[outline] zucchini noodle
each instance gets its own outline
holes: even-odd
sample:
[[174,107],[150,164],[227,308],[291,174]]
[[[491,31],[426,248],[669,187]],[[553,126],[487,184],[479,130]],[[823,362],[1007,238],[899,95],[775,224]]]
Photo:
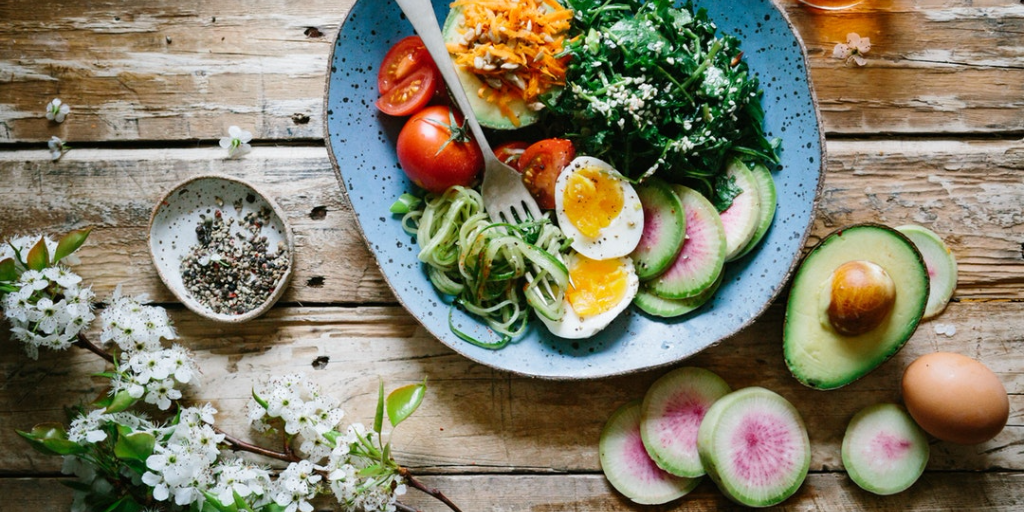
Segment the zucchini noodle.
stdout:
[[455,297],[454,303],[483,319],[502,338],[498,343],[480,342],[452,327],[460,338],[485,348],[501,348],[526,330],[530,308],[549,319],[556,320],[562,317],[564,295],[569,282],[568,271],[559,256],[569,247],[562,231],[547,218],[515,225],[492,222],[484,209],[480,192],[456,185],[440,195],[428,193],[422,206],[408,212],[402,219],[403,230],[416,236],[420,249],[418,257],[426,266],[429,279],[438,291]]

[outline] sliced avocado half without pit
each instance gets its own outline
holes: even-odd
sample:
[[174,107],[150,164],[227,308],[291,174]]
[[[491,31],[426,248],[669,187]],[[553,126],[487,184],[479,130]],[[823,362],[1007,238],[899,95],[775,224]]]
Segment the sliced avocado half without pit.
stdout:
[[[488,102],[477,93],[481,88],[490,87],[475,74],[458,65],[454,65],[458,76],[480,125],[486,128],[502,130],[512,130],[524,127],[537,122],[542,114],[538,111],[533,109],[524,101],[520,99],[513,99],[508,106],[519,119],[519,125],[514,124],[511,119],[502,114],[501,110],[496,104]],[[464,18],[461,7],[455,7],[449,11],[442,28],[442,32],[445,43],[456,43],[464,30]]]
[[922,255],[906,236],[884,225],[868,223],[850,226],[836,231],[826,237],[808,253],[795,275],[788,299],[783,336],[784,356],[791,373],[804,385],[818,389],[832,389],[844,386],[864,376],[898,352],[915,331],[924,313],[929,293],[929,277]]

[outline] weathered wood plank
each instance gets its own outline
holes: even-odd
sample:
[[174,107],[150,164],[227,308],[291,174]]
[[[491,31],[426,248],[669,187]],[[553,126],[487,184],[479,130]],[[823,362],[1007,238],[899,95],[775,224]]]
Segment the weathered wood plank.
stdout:
[[[509,475],[428,476],[421,479],[428,485],[440,489],[462,509],[468,511],[499,510],[503,512],[609,512],[625,510],[664,512],[671,510],[716,511],[732,511],[749,510],[726,500],[710,481],[706,480],[684,498],[663,506],[640,506],[630,502],[614,491],[601,475],[590,474],[545,476]],[[792,512],[828,512],[974,510],[992,512],[1019,510],[1024,504],[1024,475],[1017,473],[927,473],[909,490],[893,496],[875,496],[860,489],[842,473],[812,473],[794,496],[773,510]],[[13,512],[25,510],[68,510],[71,502],[71,490],[59,484],[59,478],[22,479],[0,478],[0,495],[19,498],[0,501],[0,512]],[[450,512],[442,504],[417,491],[411,490],[401,501],[423,512]],[[317,510],[337,510],[328,498],[317,502]]]
[[[54,164],[43,150],[0,153],[0,173],[5,183],[0,189],[0,236],[28,232],[60,233],[87,225],[97,228],[82,253],[88,264],[79,269],[102,296],[122,282],[126,290],[150,293],[155,301],[172,301],[170,293],[160,284],[151,263],[146,240],[150,210],[164,193],[185,178],[201,173],[220,173],[244,178],[276,199],[285,211],[295,233],[297,246],[295,275],[284,302],[341,303],[390,302],[394,300],[361,237],[350,206],[337,183],[323,147],[257,147],[252,154],[237,160],[225,159],[221,148],[145,150],[73,150]],[[1024,143],[1017,141],[944,141],[834,141],[829,144],[829,164],[811,242],[843,225],[870,220],[894,225],[917,222],[944,236],[961,265],[957,298],[1024,298],[1024,262],[1020,256],[1024,236],[1024,182]]]
[[[433,472],[598,471],[597,441],[602,424],[618,405],[640,397],[664,369],[597,381],[563,382],[525,378],[487,368],[460,356],[431,337],[401,307],[317,308],[276,308],[263,318],[237,326],[211,323],[183,309],[172,313],[182,344],[195,352],[203,370],[202,387],[191,392],[195,402],[211,401],[221,412],[217,423],[230,433],[246,434],[245,406],[254,380],[270,374],[305,372],[341,401],[349,422],[371,422],[379,375],[391,387],[427,379],[431,390],[420,411],[395,432],[396,456],[401,463]],[[923,324],[902,352],[870,375],[842,389],[826,392],[805,388],[789,375],[781,354],[782,307],[774,307],[752,327],[686,362],[720,373],[734,389],[756,385],[771,389],[790,399],[804,417],[813,444],[812,466],[816,471],[841,469],[840,445],[846,424],[857,410],[872,403],[899,400],[899,382],[904,368],[920,355],[940,350],[961,352],[983,361],[1000,377],[1011,396],[1010,425],[992,441],[971,447],[934,442],[930,470],[1024,469],[1024,373],[1024,302],[953,303],[935,322],[957,326],[955,336],[937,335],[934,323]],[[86,403],[103,391],[106,382],[89,376],[104,369],[101,359],[84,351],[41,354],[39,361],[28,360],[3,331],[0,336],[0,374],[5,375],[0,394],[0,443],[10,448],[0,453],[0,475],[59,470],[59,461],[35,453],[16,436],[13,429],[28,429],[38,422],[63,420],[63,406]],[[313,360],[321,355],[331,357],[325,370],[313,370]]]
[[[117,2],[84,2],[43,9],[29,0],[15,0],[0,6],[0,142],[44,141],[54,134],[73,141],[216,139],[233,123],[252,130],[257,139],[322,139],[322,100],[331,42],[354,0],[291,2],[230,0],[213,4],[197,1],[158,0],[141,5]],[[965,0],[875,0],[843,13],[822,13],[791,0],[780,0],[807,44],[812,74],[828,133],[1003,133],[1024,131],[1020,110],[1024,105],[1024,7],[1014,0],[969,1]],[[853,69],[830,57],[833,48],[852,31],[873,39],[868,66]],[[58,95],[75,109],[63,125],[54,125],[43,118],[44,105]]]

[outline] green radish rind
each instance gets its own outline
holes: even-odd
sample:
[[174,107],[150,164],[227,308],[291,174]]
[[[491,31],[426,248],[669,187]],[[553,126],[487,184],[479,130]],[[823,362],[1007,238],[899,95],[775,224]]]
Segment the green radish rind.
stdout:
[[[797,492],[805,479],[810,465],[810,443],[805,425],[798,411],[782,396],[761,387],[748,387],[729,394],[715,402],[705,416],[698,433],[698,452],[707,474],[727,497],[740,504],[753,507],[766,507],[780,503]],[[745,468],[739,462],[745,454],[747,463],[754,460],[773,465],[758,472],[748,464]],[[764,441],[766,435],[776,445],[770,448]],[[768,484],[754,485],[756,479],[769,480]]]
[[683,185],[673,184],[673,189],[681,200],[686,216],[686,239],[680,252],[669,268],[656,278],[648,282],[648,290],[662,298],[683,299],[697,296],[715,282],[724,268],[726,251],[725,233],[720,216],[710,201],[698,192]]
[[642,311],[650,315],[665,318],[673,318],[688,314],[700,308],[712,298],[722,283],[724,272],[721,272],[717,280],[708,288],[694,297],[682,299],[672,299],[662,298],[646,289],[643,285],[634,298],[633,303]]
[[923,319],[929,319],[938,315],[943,311],[955,292],[958,278],[958,268],[955,256],[939,235],[924,227],[916,225],[905,225],[895,228],[911,240],[922,254],[930,279],[928,301],[924,312]]
[[927,435],[914,421],[905,409],[897,404],[885,403],[870,405],[858,412],[849,423],[842,444],[842,460],[849,476],[861,488],[878,495],[891,495],[904,491],[916,482],[923,473],[929,459],[930,451]]
[[735,259],[741,258],[748,254],[759,244],[766,234],[772,223],[777,209],[777,192],[772,174],[765,165],[757,164],[751,170],[755,180],[760,200],[759,217],[757,229],[747,246],[737,255]]
[[612,414],[602,429],[599,444],[599,455],[602,469],[607,479],[616,490],[634,502],[640,504],[663,504],[684,496],[695,488],[700,481],[700,478],[685,478],[672,475],[659,468],[647,454],[642,442],[640,432],[641,400],[634,400],[623,405]]
[[735,186],[742,190],[733,200],[731,205],[724,211],[720,213],[726,236],[726,261],[732,261],[738,258],[752,239],[759,226],[761,203],[759,188],[754,175],[746,164],[734,157],[726,167],[726,176],[732,179]]
[[638,245],[630,256],[634,261],[636,272],[641,281],[649,280],[661,274],[672,264],[684,244],[686,216],[681,199],[666,182],[656,179],[649,179],[636,188],[644,213],[644,230]]
[[[795,273],[787,303],[783,332],[783,351],[786,364],[793,376],[805,386],[824,390],[842,387],[866,375],[897,353],[914,333],[923,315],[928,297],[929,279],[921,254],[909,239],[894,229],[880,224],[864,223],[839,229],[822,239],[806,256]],[[842,336],[832,328],[825,312],[828,302],[821,299],[831,289],[825,285],[833,271],[843,263],[855,260],[866,260],[881,266],[894,282],[897,292],[892,310],[880,325],[868,332],[855,336]]]
[[645,394],[641,407],[640,433],[647,452],[659,467],[674,475],[693,478],[703,476],[705,472],[697,450],[697,432],[706,412],[715,401],[731,392],[731,388],[720,376],[706,369],[693,367],[682,367],[667,373],[654,382]]

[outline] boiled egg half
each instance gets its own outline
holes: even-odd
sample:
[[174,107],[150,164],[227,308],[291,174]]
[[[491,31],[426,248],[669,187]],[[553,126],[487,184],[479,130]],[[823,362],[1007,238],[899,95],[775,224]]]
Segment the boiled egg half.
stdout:
[[549,320],[542,315],[538,316],[552,334],[564,338],[576,339],[590,337],[603,329],[630,305],[639,288],[639,282],[632,260],[626,256],[601,260],[596,260],[577,253],[571,253],[566,256],[566,266],[569,271],[569,285],[566,291],[564,301],[564,314],[560,320]]
[[579,253],[591,259],[602,260],[626,256],[636,248],[643,232],[644,218],[642,206],[638,195],[630,183],[608,163],[592,157],[577,157],[558,176],[555,186],[555,210],[559,225],[565,235],[572,240],[571,247]]

